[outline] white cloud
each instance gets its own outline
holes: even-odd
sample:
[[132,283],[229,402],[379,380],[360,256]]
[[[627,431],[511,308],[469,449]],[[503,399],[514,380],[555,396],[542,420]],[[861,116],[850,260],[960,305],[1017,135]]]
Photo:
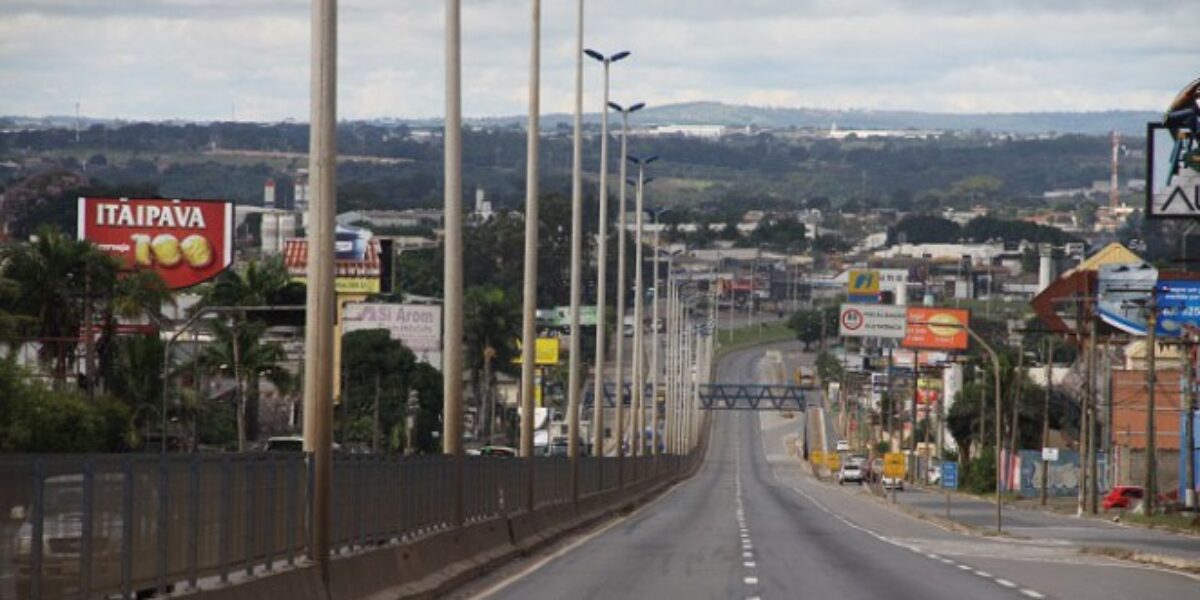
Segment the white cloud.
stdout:
[[[657,0],[653,2],[610,2],[589,2],[587,45],[606,51],[632,49],[634,57],[613,67],[613,99],[659,103],[701,99],[753,104],[951,111],[995,111],[1130,108],[1159,110],[1195,73],[1200,51],[1178,24],[1195,20],[1186,0],[1158,2],[1119,0],[853,0]],[[307,118],[308,111],[309,0],[3,0],[0,8],[0,114],[68,114],[78,99],[88,115],[134,118],[227,118],[235,104],[240,119]],[[340,9],[339,111],[342,118],[436,116],[442,113],[442,1],[341,0]],[[470,115],[521,114],[525,109],[529,43],[529,0],[465,0],[464,5],[464,111]],[[543,1],[542,101],[545,112],[569,111],[573,104],[574,2]],[[600,70],[588,63],[585,84],[591,111]]]

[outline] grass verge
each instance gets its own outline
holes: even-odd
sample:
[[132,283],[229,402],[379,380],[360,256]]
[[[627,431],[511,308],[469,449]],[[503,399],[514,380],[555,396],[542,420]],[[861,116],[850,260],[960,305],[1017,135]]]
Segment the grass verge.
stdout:
[[731,336],[729,330],[723,330],[719,331],[714,361],[718,361],[729,353],[756,345],[790,340],[795,338],[795,332],[786,326],[786,321],[775,321],[751,326],[734,329]]

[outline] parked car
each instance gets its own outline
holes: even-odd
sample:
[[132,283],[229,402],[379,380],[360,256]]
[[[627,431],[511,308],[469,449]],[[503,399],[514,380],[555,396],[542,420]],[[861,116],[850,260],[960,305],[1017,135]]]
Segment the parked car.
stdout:
[[893,489],[900,491],[904,491],[904,478],[895,478],[884,476],[882,476],[880,480],[884,489],[886,490]]
[[516,449],[511,447],[490,445],[479,448],[479,454],[483,456],[517,457],[518,453]]
[[838,481],[839,485],[847,483],[862,483],[863,479],[863,475],[861,467],[859,465],[851,464],[845,464],[840,468],[838,475]]
[[[1101,505],[1104,510],[1117,509],[1133,509],[1144,497],[1144,488],[1140,486],[1126,485],[1118,485],[1111,489],[1109,493],[1102,499]],[[1160,493],[1156,494],[1156,504],[1162,508],[1178,502],[1178,494],[1175,490],[1168,494]]]
[[842,440],[836,441],[836,451],[850,451],[850,444],[848,440]]

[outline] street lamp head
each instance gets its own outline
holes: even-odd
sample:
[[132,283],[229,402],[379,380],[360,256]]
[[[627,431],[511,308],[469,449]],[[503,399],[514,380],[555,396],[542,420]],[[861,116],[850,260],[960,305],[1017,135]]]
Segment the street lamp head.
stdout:
[[629,107],[628,112],[631,113],[636,112],[642,109],[646,106],[644,102],[636,103]]
[[628,57],[632,53],[629,51],[621,51],[609,57],[610,62],[616,62]]
[[611,101],[607,104],[610,108],[619,112],[625,112],[621,105],[615,102]]
[[606,58],[603,55],[596,51],[591,49],[585,49],[584,52],[586,55],[601,62],[607,62]]
[[658,160],[660,158],[656,155],[652,155],[644,160],[644,164],[649,164],[654,162]]

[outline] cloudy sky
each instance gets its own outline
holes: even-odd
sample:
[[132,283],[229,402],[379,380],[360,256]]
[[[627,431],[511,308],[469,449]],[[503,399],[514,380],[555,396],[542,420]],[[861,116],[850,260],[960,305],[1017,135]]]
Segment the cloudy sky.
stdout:
[[[954,112],[1134,109],[1161,110],[1178,90],[1200,74],[1200,45],[1191,26],[1198,18],[1195,0],[592,0],[587,10],[586,45],[607,52],[628,48],[634,55],[613,69],[613,100],[664,103],[697,100],[788,107],[901,109]],[[308,118],[309,0],[0,0],[0,114],[43,115],[72,113],[78,100],[84,114],[97,117],[268,120]],[[339,118],[436,117],[442,113],[442,0],[340,0]],[[530,0],[463,0],[465,113],[473,117],[525,112]],[[574,5],[572,0],[543,0],[543,106],[546,112],[570,111],[573,85]],[[589,63],[585,85],[594,93],[600,82],[599,68]]]

